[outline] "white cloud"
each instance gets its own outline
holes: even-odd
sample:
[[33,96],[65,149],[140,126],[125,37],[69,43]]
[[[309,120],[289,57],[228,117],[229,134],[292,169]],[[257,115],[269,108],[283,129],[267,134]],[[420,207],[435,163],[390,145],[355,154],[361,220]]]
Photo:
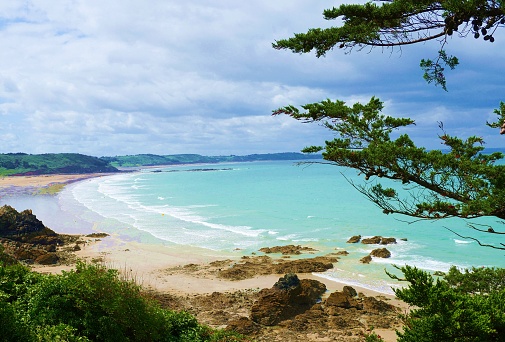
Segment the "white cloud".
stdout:
[[152,0],[148,3],[130,0],[71,0],[52,2],[37,0],[0,3],[0,126],[9,127],[9,131],[0,130],[3,137],[17,137],[2,145],[0,152],[78,152],[96,155],[143,153],[240,153],[298,150],[306,145],[322,143],[330,134],[319,127],[301,124],[291,119],[270,116],[272,110],[288,104],[298,105],[330,98],[365,102],[375,95],[386,102],[385,114],[415,117],[419,136],[436,135],[436,121],[443,121],[465,134],[470,126],[488,117],[481,109],[497,106],[505,84],[500,62],[505,51],[499,45],[483,47],[491,55],[482,66],[477,63],[483,59],[471,38],[450,43],[458,54],[467,56],[459,71],[448,73],[450,93],[423,83],[418,65],[420,58],[434,56],[438,44],[405,48],[400,52],[354,52],[346,56],[336,49],[318,60],[313,54],[299,55],[272,49],[271,43],[312,27],[333,25],[321,19],[323,9],[345,2],[293,0],[258,0],[253,2]]

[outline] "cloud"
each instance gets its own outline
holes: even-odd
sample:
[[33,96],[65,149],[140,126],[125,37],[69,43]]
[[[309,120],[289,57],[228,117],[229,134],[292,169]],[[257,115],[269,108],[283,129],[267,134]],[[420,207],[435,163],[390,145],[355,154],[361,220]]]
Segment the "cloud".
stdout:
[[[333,25],[322,20],[322,11],[330,6],[326,1],[291,0],[240,2],[230,0],[187,2],[171,0],[154,0],[147,3],[129,0],[78,0],[53,2],[27,1],[0,3],[0,64],[0,135],[10,143],[3,143],[0,152],[21,151],[31,153],[54,152],[77,152],[94,155],[108,155],[142,153],[234,153],[296,151],[307,145],[319,144],[332,135],[316,125],[305,125],[288,118],[270,117],[271,111],[287,104],[299,105],[328,98],[335,99],[368,101],[371,96],[377,96],[386,102],[385,114],[413,116],[419,124],[412,133],[433,146],[438,146],[426,137],[436,136],[436,121],[442,121],[456,132],[466,133],[476,131],[469,125],[482,124],[499,102],[505,86],[500,62],[505,55],[503,47],[465,39],[454,39],[449,45],[462,61],[460,69],[448,74],[449,93],[424,83],[418,64],[420,59],[434,55],[439,47],[436,42],[392,51],[373,50],[344,54],[337,49],[318,59],[313,54],[301,55],[272,49],[271,42],[314,27]],[[344,1],[336,1],[330,5],[335,6]],[[502,140],[491,139],[494,145]]]

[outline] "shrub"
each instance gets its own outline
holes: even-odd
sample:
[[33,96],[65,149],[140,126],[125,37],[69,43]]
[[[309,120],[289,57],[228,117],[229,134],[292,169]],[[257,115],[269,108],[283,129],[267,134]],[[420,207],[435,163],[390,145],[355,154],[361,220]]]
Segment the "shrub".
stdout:
[[[503,269],[483,269],[461,272],[453,267],[445,278],[435,280],[430,274],[413,267],[406,266],[400,268],[409,284],[406,288],[394,290],[398,298],[415,307],[404,318],[405,327],[403,333],[398,333],[400,342],[447,341],[475,342],[502,341],[505,333],[505,290],[503,286]],[[395,275],[389,276],[398,279]]]

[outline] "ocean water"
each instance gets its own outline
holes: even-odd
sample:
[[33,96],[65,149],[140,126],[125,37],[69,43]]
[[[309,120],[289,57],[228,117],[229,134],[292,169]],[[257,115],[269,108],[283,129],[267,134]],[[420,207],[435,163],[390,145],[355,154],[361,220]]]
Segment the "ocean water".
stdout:
[[[61,211],[68,217],[75,217],[74,221],[65,221],[67,225],[89,222],[93,230],[102,231],[146,243],[195,246],[223,252],[250,255],[262,247],[292,244],[310,246],[324,253],[346,250],[351,254],[341,258],[334,269],[318,276],[391,294],[391,287],[400,285],[388,278],[383,270],[394,271],[393,265],[410,265],[432,271],[447,271],[452,264],[462,268],[486,266],[505,267],[505,252],[479,246],[475,241],[462,239],[443,227],[448,227],[464,235],[478,236],[467,227],[465,221],[456,219],[433,221],[406,222],[406,217],[383,214],[381,210],[354,189],[345,177],[357,183],[364,181],[355,171],[324,164],[299,165],[291,161],[264,162],[182,166],[161,168],[90,179],[67,186],[57,198]],[[393,256],[388,259],[374,258],[370,265],[361,264],[359,260],[377,246],[345,243],[353,234],[368,237],[379,235],[397,238],[398,244],[387,246]],[[492,224],[495,220],[487,219],[478,222]],[[490,238],[483,233],[482,240]]]

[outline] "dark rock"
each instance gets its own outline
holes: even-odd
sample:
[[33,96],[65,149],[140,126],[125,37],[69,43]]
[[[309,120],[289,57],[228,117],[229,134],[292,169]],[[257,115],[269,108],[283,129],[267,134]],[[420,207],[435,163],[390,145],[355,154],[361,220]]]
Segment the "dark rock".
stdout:
[[260,325],[254,322],[248,318],[246,317],[242,317],[240,318],[229,322],[225,330],[229,331],[233,331],[243,335],[251,335],[255,333],[261,329]]
[[356,235],[358,236],[353,236],[346,242],[349,243],[358,243],[361,239],[361,235]]
[[361,309],[361,304],[354,298],[347,293],[346,293],[338,291],[331,293],[329,297],[326,300],[325,304],[329,307],[333,306],[334,307],[344,308],[347,309],[352,308],[356,308]]
[[317,301],[326,290],[325,285],[315,280],[311,280],[305,279],[300,281],[296,275],[287,275],[281,279],[270,289],[264,289],[259,292],[259,298],[253,305],[251,309],[251,320],[262,325],[272,326],[284,320],[292,318],[299,314],[304,312],[317,302]]
[[46,253],[41,255],[35,259],[35,263],[37,263],[43,265],[50,265],[57,264],[59,260],[59,257],[54,253]]
[[382,237],[380,236],[375,236],[371,238],[364,239],[360,242],[363,244],[380,244]]
[[360,262],[365,264],[369,264],[372,260],[371,256],[369,255],[366,256],[360,259]]
[[363,309],[368,312],[375,313],[383,313],[397,310],[394,306],[387,303],[381,300],[378,300],[374,297],[367,297],[363,298]]
[[300,285],[300,281],[296,274],[292,273],[287,274],[278,280],[273,286],[275,288],[281,290],[288,290],[299,286]]
[[317,258],[295,260],[274,265],[275,273],[279,274],[288,273],[303,273],[324,272],[328,270],[334,268],[333,263],[339,261],[335,258],[315,257]]
[[379,249],[375,249],[369,254],[372,256],[382,258],[387,258],[391,257],[391,255],[390,251],[385,248],[381,248]]
[[263,252],[267,254],[274,253],[281,253],[284,255],[297,255],[301,254],[301,252],[307,251],[311,252],[316,250],[310,247],[303,247],[300,245],[294,246],[296,245],[286,245],[288,246],[283,246],[267,247],[261,248],[259,251]]
[[397,243],[396,239],[392,237],[386,238],[383,237],[381,240],[380,244],[382,245],[395,244]]
[[350,296],[351,297],[356,297],[358,295],[356,290],[353,287],[349,286],[344,286],[342,292]]

